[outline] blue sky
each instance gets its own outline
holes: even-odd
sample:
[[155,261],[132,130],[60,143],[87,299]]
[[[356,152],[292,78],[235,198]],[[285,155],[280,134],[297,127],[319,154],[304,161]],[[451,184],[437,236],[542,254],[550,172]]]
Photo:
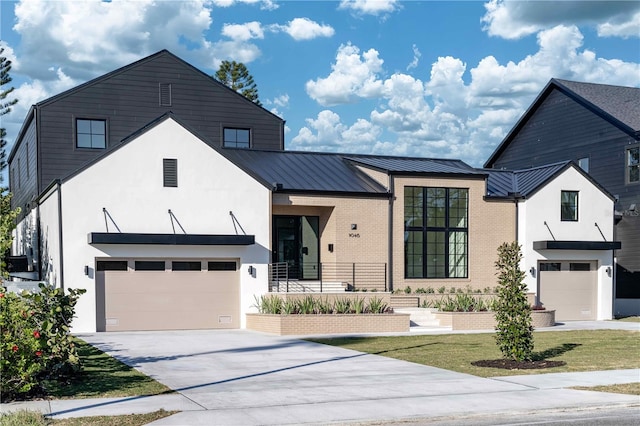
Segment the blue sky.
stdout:
[[640,2],[572,1],[405,1],[383,0],[330,1],[211,0],[191,1],[136,0],[110,1],[41,1],[14,2],[2,0],[0,37],[5,56],[13,61],[12,81],[19,102],[12,113],[1,118],[11,143],[31,104],[165,48],[207,73],[214,74],[221,60],[244,61],[257,83],[263,106],[286,119],[285,148],[293,150],[332,151],[461,159],[479,167],[551,78],[630,86],[640,86]]

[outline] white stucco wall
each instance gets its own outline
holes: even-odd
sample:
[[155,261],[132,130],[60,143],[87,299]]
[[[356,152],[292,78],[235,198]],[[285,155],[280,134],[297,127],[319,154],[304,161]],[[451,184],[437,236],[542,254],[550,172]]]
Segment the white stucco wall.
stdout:
[[[543,250],[537,251],[533,249],[533,242],[549,240],[574,241],[613,241],[614,212],[613,201],[579,172],[572,167],[566,170],[526,200],[518,203],[518,239],[523,251],[522,269],[527,272],[525,281],[530,291],[537,293],[538,280],[537,261],[542,260],[597,260],[597,278],[598,282],[597,299],[597,319],[610,319],[612,315],[613,291],[613,278],[606,272],[608,267],[613,269],[612,251],[590,250]],[[579,192],[578,201],[578,222],[561,221],[561,194],[562,190]],[[537,269],[534,277],[529,272],[532,266]],[[605,240],[595,225],[597,223],[605,238]],[[544,224],[545,220],[549,228]]]
[[[66,288],[84,288],[88,292],[81,297],[77,306],[77,318],[72,325],[75,332],[92,332],[96,330],[96,300],[94,276],[95,259],[101,257],[240,258],[241,312],[241,327],[245,326],[245,312],[252,310],[254,295],[268,292],[268,264],[270,257],[270,191],[245,173],[172,119],[167,119],[64,183],[61,189],[63,218],[64,278]],[[87,234],[91,232],[106,232],[103,208],[105,208],[123,233],[173,233],[169,212],[169,208],[188,234],[236,234],[229,212],[232,211],[248,235],[255,235],[255,246],[161,246],[139,245],[88,245]],[[174,158],[178,160],[178,188],[163,187],[163,158]],[[258,269],[254,277],[247,273],[250,264]],[[91,268],[89,276],[84,275],[85,264]],[[109,231],[117,232],[110,221]],[[176,233],[182,232],[176,222]]]

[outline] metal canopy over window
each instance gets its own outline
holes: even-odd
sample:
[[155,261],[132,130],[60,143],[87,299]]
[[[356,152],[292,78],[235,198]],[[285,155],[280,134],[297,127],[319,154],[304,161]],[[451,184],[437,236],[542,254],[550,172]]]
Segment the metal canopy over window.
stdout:
[[617,241],[564,241],[551,240],[547,241],[533,241],[533,250],[617,250],[621,248],[621,242]]
[[105,233],[93,232],[88,234],[88,244],[119,244],[162,245],[251,245],[255,244],[255,235],[219,235],[197,234],[155,234],[133,233]]

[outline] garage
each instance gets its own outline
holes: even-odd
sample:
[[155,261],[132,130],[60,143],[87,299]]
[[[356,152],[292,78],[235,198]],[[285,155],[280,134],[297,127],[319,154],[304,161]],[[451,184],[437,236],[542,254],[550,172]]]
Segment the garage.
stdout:
[[560,321],[575,320],[595,320],[597,316],[597,272],[596,261],[552,261],[543,261],[538,263],[539,279],[538,300],[547,310],[556,310],[556,320]]
[[96,259],[96,281],[97,331],[175,330],[198,329],[219,329],[240,328],[240,291],[238,265],[238,259]]

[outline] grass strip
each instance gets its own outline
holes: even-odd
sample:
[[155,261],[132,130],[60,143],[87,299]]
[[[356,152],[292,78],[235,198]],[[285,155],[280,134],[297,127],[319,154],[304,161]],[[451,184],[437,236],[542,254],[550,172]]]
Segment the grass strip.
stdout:
[[570,388],[572,389],[592,391],[614,393],[634,395],[640,395],[640,382],[635,382],[637,383],[618,384],[602,386],[584,387],[580,386]]
[[308,340],[325,344],[436,367],[483,377],[566,372],[574,372],[640,368],[640,333],[633,331],[611,330],[584,330],[578,331],[534,332],[534,358],[538,360],[554,360],[563,361],[565,365],[551,368],[527,370],[510,370],[497,368],[479,367],[470,364],[475,361],[498,359],[502,357],[492,333],[379,337],[340,337]]
[[159,410],[151,413],[114,416],[83,417],[62,419],[48,419],[40,413],[33,411],[22,410],[11,413],[0,414],[0,426],[82,426],[86,425],[99,426],[110,426],[114,425],[125,426],[141,426],[171,415],[177,413],[177,411],[171,411]]
[[48,380],[44,384],[48,397],[55,399],[70,399],[120,397],[155,395],[174,392],[171,389],[121,362],[80,339],[75,340],[83,367],[83,371],[69,382],[62,383]]

